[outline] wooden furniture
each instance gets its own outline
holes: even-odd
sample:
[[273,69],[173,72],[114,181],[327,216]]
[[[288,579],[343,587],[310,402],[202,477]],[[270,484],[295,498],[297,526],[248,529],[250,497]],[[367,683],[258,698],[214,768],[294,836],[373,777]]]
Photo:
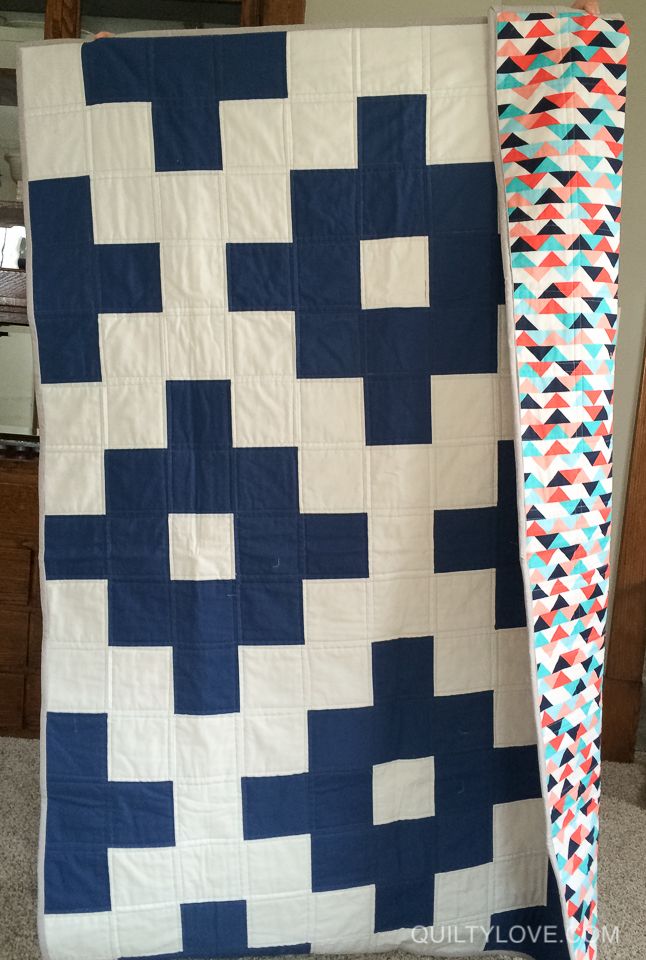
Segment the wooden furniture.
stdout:
[[40,701],[40,656],[42,625],[39,597],[38,570],[38,513],[37,460],[0,459],[0,736],[38,736]]

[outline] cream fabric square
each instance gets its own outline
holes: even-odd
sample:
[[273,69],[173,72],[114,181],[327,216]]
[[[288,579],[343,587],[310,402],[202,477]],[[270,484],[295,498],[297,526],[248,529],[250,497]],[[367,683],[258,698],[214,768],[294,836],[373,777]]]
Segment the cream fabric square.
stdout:
[[499,410],[498,437],[501,439],[514,439],[516,413],[517,407],[513,392],[511,376],[502,376],[499,375],[497,379],[497,389]]
[[417,94],[425,92],[423,76],[423,42],[426,29],[415,25],[414,27],[388,27],[364,28],[359,32],[360,46],[360,96],[403,94]]
[[285,100],[232,100],[220,102],[220,114],[224,171],[237,167],[284,167],[287,162],[285,146]]
[[266,173],[261,170],[245,173],[229,170],[226,177],[227,219],[227,236],[229,241],[242,242],[274,241],[291,242],[292,238],[291,207],[289,189],[289,175],[285,173]]
[[166,243],[161,250],[163,303],[166,310],[176,309],[217,308],[222,309],[226,306],[225,261],[224,244],[217,241],[194,244]]
[[181,873],[181,902],[194,902],[218,900],[241,900],[245,893],[243,885],[241,864],[242,856],[242,844],[238,839],[195,844],[182,844],[177,847]]
[[294,100],[302,96],[342,93],[349,95],[354,94],[353,57],[353,40],[352,33],[346,29],[327,29],[319,30],[287,31],[287,44],[288,86],[290,99]]
[[113,909],[149,906],[157,904],[170,904],[177,901],[176,866],[176,849],[172,847],[146,848],[108,848],[108,854],[111,898]]
[[474,917],[489,917],[491,913],[491,903],[493,891],[493,871],[491,862],[473,867],[435,874],[435,891],[434,920],[435,924],[446,924]]
[[179,173],[161,173],[156,175],[160,198],[161,218],[161,233],[165,240],[188,240],[192,241],[215,240],[223,237],[221,206],[221,195],[223,187],[223,175],[221,171],[190,171]]
[[90,646],[94,647],[107,648],[107,580],[46,580],[40,585],[45,595],[47,614],[44,624],[46,645],[60,647],[76,646],[86,648]]
[[[453,89],[477,89],[486,90],[488,72],[487,53],[489,46],[488,28],[486,24],[461,24],[431,26],[429,32],[429,69],[431,97],[436,90]],[[460,56],[455,54],[459,48]]]
[[493,506],[497,503],[496,477],[497,471],[497,447],[495,442],[445,445],[435,445],[434,450],[435,459],[436,493],[436,504],[438,508],[453,509]]
[[112,960],[116,954],[112,939],[111,926],[112,919],[109,910],[97,913],[57,914],[44,914],[42,920],[49,960],[67,960],[71,957],[78,956],[88,960]]
[[497,668],[495,678],[496,687],[503,687],[513,685],[525,685],[530,670],[534,668],[530,661],[529,638],[527,628],[519,628],[496,631],[494,639],[495,644]]
[[245,710],[260,712],[264,709],[305,707],[305,685],[303,665],[303,646],[282,645],[272,646],[257,645],[239,647],[241,697]]
[[251,897],[247,900],[247,926],[249,947],[282,946],[286,944],[309,942],[309,895],[304,894],[300,896],[286,895],[281,896]]
[[361,299],[363,309],[399,307],[423,307],[429,305],[429,258],[427,237],[397,237],[377,240],[360,240],[361,269]]
[[99,449],[87,449],[80,451],[65,449],[48,449],[46,456],[47,467],[41,486],[44,513],[50,515],[96,515],[105,513],[104,481],[103,474],[103,451]]
[[520,856],[495,860],[493,865],[494,879],[494,893],[493,912],[497,913],[520,908],[545,905],[547,901],[548,852],[544,850],[540,853],[531,853]]
[[162,314],[104,314],[99,316],[101,359],[101,366],[104,380],[126,378],[154,377],[159,375],[162,369],[164,320]]
[[67,648],[57,647],[48,654],[46,645],[45,659],[47,670],[47,683],[45,687],[44,698],[47,710],[52,711],[88,713],[101,713],[107,710],[107,648],[94,646],[84,649],[74,646]]
[[178,844],[184,841],[242,839],[243,834],[241,789],[239,776],[235,776],[227,779],[210,782],[187,782],[177,779],[174,784],[175,804],[175,824]]
[[426,573],[422,576],[414,577],[390,577],[376,579],[372,582],[373,614],[370,632],[370,640],[389,640],[395,637],[411,637],[431,635],[435,628],[435,612],[434,579]]
[[24,103],[29,105],[30,110],[69,106],[85,107],[86,102],[81,60],[81,44],[65,44],[19,47],[17,53],[22,66],[22,98]]
[[250,377],[255,376],[267,377],[271,375],[296,377],[295,352],[295,321],[293,312],[258,312],[230,314],[234,376]]
[[373,934],[375,901],[375,887],[370,885],[339,890],[316,892],[312,894],[313,918],[312,943],[313,953],[316,945],[328,944],[328,950],[319,952],[336,952],[333,945],[360,939],[369,942]]
[[494,690],[494,746],[499,747],[530,745],[536,743],[537,738],[534,711],[533,693],[528,683],[520,687],[505,687]]
[[318,379],[302,379],[298,381],[300,394],[301,441],[304,443],[365,444],[365,429],[363,379],[338,379],[330,380]]
[[154,711],[167,712],[173,710],[173,680],[172,647],[138,647],[112,646],[109,648],[111,669],[111,710],[142,713]]
[[123,176],[93,177],[91,181],[93,231],[95,243],[138,243],[159,241],[158,218],[152,180],[148,174],[137,176]]
[[491,569],[437,574],[434,578],[437,601],[437,631],[456,631],[480,628],[493,631],[494,621],[495,587],[495,572]]
[[366,508],[364,457],[365,453],[364,449],[348,448],[327,448],[321,449],[305,448],[300,451],[299,466],[299,475],[301,488],[300,499],[302,512],[325,513],[364,512]]
[[374,825],[431,817],[435,814],[434,788],[435,784],[434,758],[432,756],[416,759],[397,760],[373,766],[373,821]]
[[407,513],[390,515],[374,514],[369,517],[369,568],[374,575],[431,572],[433,568],[433,551],[432,518],[431,513],[411,515]]
[[307,772],[308,767],[307,752],[307,724],[306,713],[303,709],[284,710],[280,712],[255,716],[249,714],[243,719],[244,743],[242,753],[244,768],[242,776],[263,776],[286,775]]
[[108,383],[107,390],[108,429],[106,446],[112,449],[137,448],[162,448],[167,446],[166,431],[166,409],[164,383],[159,378],[135,382],[119,381]]
[[490,132],[489,109],[486,88],[476,90],[432,92],[427,99],[427,160],[429,164],[446,163],[491,162],[493,155]]
[[141,910],[117,910],[115,914],[116,933],[119,945],[119,955],[128,956],[164,955],[182,951],[182,936],[180,907],[178,903],[170,903],[162,906],[151,907]]
[[456,634],[438,632],[434,639],[434,669],[435,695],[441,696],[471,693],[494,689],[494,638],[491,632]]
[[338,709],[371,706],[373,702],[372,687],[372,659],[370,646],[354,644],[347,647],[336,646],[307,648],[308,677],[308,709]]
[[94,105],[88,108],[91,137],[90,147],[93,170],[96,174],[121,172],[153,174],[154,168],[151,102],[119,102]]
[[367,639],[368,613],[367,581],[360,579],[346,580],[304,580],[303,585],[303,595],[306,644],[325,644],[340,641],[362,641]]
[[61,384],[41,384],[41,394],[43,415],[41,426],[45,443],[54,446],[102,446],[104,437],[103,421],[104,397],[103,383]]
[[179,310],[166,313],[165,317],[167,369],[167,378],[171,380],[228,379],[230,375],[229,350],[227,340],[227,324],[224,312],[217,309],[205,309],[196,311]]
[[432,376],[431,384],[432,429],[434,442],[474,439],[496,439],[496,379],[494,375],[484,374],[475,375],[452,375]]
[[430,510],[433,503],[433,486],[432,467],[434,450],[429,444],[374,446],[369,447],[370,467],[370,499],[372,508],[378,510],[392,510],[407,509]]
[[534,798],[525,800],[493,805],[493,835],[494,859],[516,855],[519,851],[528,852],[533,851],[541,853],[545,851],[547,828],[543,798]]
[[352,99],[328,100],[311,100],[291,101],[291,120],[293,165],[293,169],[348,168],[357,168],[356,102]]
[[249,878],[249,895],[300,893],[311,889],[311,837],[307,834],[246,841],[245,848],[247,873]]
[[174,778],[170,760],[170,719],[166,716],[147,716],[116,713],[110,715],[108,721],[108,776],[110,780],[121,781],[166,781]]
[[234,446],[252,447],[295,446],[294,427],[294,400],[295,386],[293,377],[268,377],[237,379],[232,382],[232,396],[234,407],[233,424]]
[[72,110],[66,108],[60,112],[43,114],[26,113],[24,120],[24,134],[27,147],[27,155],[25,176],[30,180],[84,176],[88,176],[90,165],[86,141],[86,129],[85,110],[81,108]]
[[233,514],[169,514],[169,538],[170,572],[171,580],[231,580],[235,578],[235,561],[233,519]]

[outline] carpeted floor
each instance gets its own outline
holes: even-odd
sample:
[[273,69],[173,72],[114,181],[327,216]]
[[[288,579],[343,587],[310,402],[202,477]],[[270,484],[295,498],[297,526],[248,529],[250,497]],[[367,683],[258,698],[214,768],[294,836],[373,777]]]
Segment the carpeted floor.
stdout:
[[[646,754],[640,754],[640,761],[633,765],[605,764],[603,776],[603,797],[601,818],[600,891],[601,919],[607,930],[607,938],[600,948],[600,960],[646,960],[646,929],[643,921],[646,893]],[[39,807],[38,800],[38,744],[34,741],[0,738],[0,960],[40,960],[36,934],[35,905],[35,870]],[[404,957],[400,954],[380,955],[385,960]]]

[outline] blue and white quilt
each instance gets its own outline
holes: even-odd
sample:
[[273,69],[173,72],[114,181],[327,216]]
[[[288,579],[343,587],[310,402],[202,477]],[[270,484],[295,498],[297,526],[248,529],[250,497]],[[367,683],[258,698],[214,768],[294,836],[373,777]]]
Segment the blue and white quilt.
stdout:
[[567,959],[559,892],[549,856],[519,550],[514,439],[517,429],[509,361],[487,84],[486,26],[204,33],[31,45],[21,50],[20,75],[30,235],[31,310],[38,341],[42,433],[43,593],[45,624],[40,934],[46,960],[234,957],[257,954],[378,952],[401,948],[422,954],[463,955],[504,949],[543,960]]

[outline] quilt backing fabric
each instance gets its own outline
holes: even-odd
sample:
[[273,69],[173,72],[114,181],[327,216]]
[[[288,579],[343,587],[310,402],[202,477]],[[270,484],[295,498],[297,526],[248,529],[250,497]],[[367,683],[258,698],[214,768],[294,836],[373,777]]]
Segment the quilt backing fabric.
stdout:
[[541,960],[594,956],[599,704],[606,591],[612,384],[626,34],[622,22],[551,13],[492,15],[491,25],[199,33],[24,46],[19,66],[30,244],[31,310],[40,364],[42,571],[45,635],[39,927],[47,960],[120,960],[408,950],[422,954],[459,955],[508,950]]

